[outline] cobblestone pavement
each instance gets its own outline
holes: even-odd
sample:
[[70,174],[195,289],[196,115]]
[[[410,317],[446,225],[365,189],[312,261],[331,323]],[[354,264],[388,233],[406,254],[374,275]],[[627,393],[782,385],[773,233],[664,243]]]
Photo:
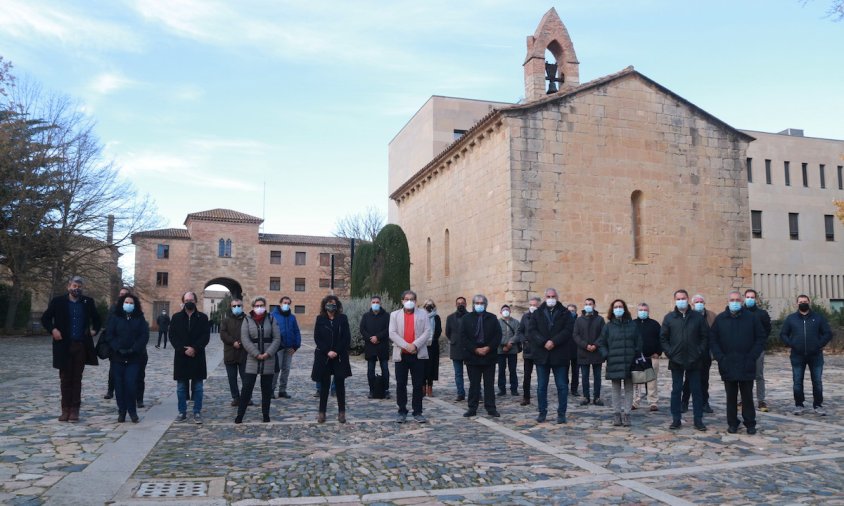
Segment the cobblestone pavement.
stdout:
[[[329,399],[328,423],[316,424],[317,401],[310,378],[311,350],[303,349],[295,356],[289,391],[293,399],[273,400],[270,423],[260,423],[260,407],[249,407],[243,425],[235,425],[224,368],[212,363],[205,389],[204,425],[172,422],[114,499],[120,504],[153,504],[163,500],[134,496],[140,484],[199,481],[210,485],[206,496],[190,503],[275,504],[333,503],[366,504],[723,504],[844,504],[844,433],[838,396],[844,386],[844,356],[827,356],[824,383],[826,416],[792,414],[791,372],[787,354],[766,356],[769,413],[758,413],[758,435],[726,433],[723,386],[713,366],[710,391],[715,414],[705,416],[708,432],[695,432],[688,414],[680,431],[668,431],[670,376],[663,361],[659,411],[634,410],[631,428],[612,427],[609,381],[603,380],[605,407],[579,406],[579,398],[570,398],[567,424],[535,423],[536,406],[519,407],[520,396],[498,397],[499,417],[462,418],[466,403],[455,403],[450,360],[443,358],[434,397],[424,399],[428,424],[395,424],[395,400],[367,400],[364,362],[356,357],[353,376],[347,383],[349,424],[336,422],[336,399]],[[0,504],[42,504],[52,487],[68,474],[82,471],[113,443],[141,426],[117,424],[114,401],[103,400],[107,367],[86,367],[81,423],[58,423],[58,375],[50,366],[50,345],[47,337],[0,339],[0,352],[5,359],[0,372],[0,385],[5,392],[0,412]],[[171,350],[150,349],[145,414],[174,392]],[[807,373],[806,386],[811,407],[811,386]],[[555,400],[549,397],[549,414],[555,411]],[[212,349],[222,346],[214,335]]]

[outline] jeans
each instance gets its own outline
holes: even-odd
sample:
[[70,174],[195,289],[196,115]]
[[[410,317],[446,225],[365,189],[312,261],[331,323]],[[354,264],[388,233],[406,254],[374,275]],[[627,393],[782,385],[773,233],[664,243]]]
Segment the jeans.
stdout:
[[703,416],[703,404],[701,386],[701,370],[691,370],[677,369],[671,370],[672,376],[672,387],[670,407],[670,411],[674,422],[678,424],[681,420],[681,398],[683,390],[683,383],[684,376],[689,384],[693,406],[693,415],[695,424],[702,424]]
[[[612,382],[613,404],[614,413],[622,413],[629,414],[631,409],[633,394],[633,386],[632,379],[628,378],[629,379],[613,379]],[[622,392],[622,381],[623,383],[623,395]]]
[[191,398],[193,401],[193,413],[196,414],[200,413],[202,408],[203,394],[203,384],[204,380],[198,379],[194,379],[190,380],[177,380],[177,394],[178,410],[180,414],[186,414],[187,408],[187,397],[188,385],[190,382],[192,387],[191,394]]
[[581,378],[583,386],[583,395],[585,399],[590,399],[590,392],[589,373],[591,368],[594,383],[593,400],[600,398],[601,392],[601,383],[602,363],[596,364],[581,364],[580,366]]
[[484,406],[488,413],[496,412],[494,382],[496,364],[478,365],[467,364],[467,370],[470,384],[468,398],[468,407],[470,411],[476,412],[480,401],[481,381],[483,381],[483,390]]
[[289,349],[282,349],[277,352],[276,356],[277,364],[279,364],[279,372],[275,373],[272,377],[271,391],[275,391],[278,386],[278,393],[286,393],[287,391],[288,380],[293,358],[293,354],[288,352]]
[[517,364],[517,354],[502,354],[497,356],[498,376],[498,387],[499,391],[504,392],[506,391],[506,375],[508,369],[509,371],[510,389],[512,394],[516,396],[518,389]]
[[390,374],[388,365],[389,361],[388,355],[384,357],[372,357],[367,359],[367,376],[369,393],[373,395],[373,386],[376,375],[376,364],[380,366],[380,372],[385,382],[385,392],[389,392],[389,384]]
[[756,414],[752,396],[753,388],[753,381],[725,381],[726,403],[726,414],[729,427],[737,428],[739,424],[737,412],[738,393],[741,392],[742,406],[742,416],[744,424],[747,428],[754,428],[756,425]]
[[399,414],[407,414],[407,389],[408,373],[410,374],[412,383],[412,411],[413,416],[422,414],[423,406],[422,399],[423,387],[425,380],[425,361],[419,359],[415,354],[402,354],[401,361],[395,363],[396,391],[396,398]]
[[79,409],[81,402],[82,377],[85,366],[85,349],[82,341],[71,341],[68,350],[69,358],[66,366],[59,369],[61,397],[61,404],[62,408],[72,408]]
[[[239,399],[237,418],[242,418],[245,413],[252,396],[253,391],[257,378],[258,374],[244,374],[243,385]],[[273,390],[271,385],[272,375],[266,374],[260,375],[261,395],[261,403],[262,413],[265,418],[269,417],[271,397]]]
[[112,361],[112,370],[114,377],[115,396],[119,414],[124,414],[128,412],[131,416],[136,416],[137,412],[136,408],[137,390],[138,375],[141,368],[141,363],[126,363],[118,361]]
[[[709,382],[712,359],[708,352],[702,361],[702,369],[699,370],[700,376],[700,385],[702,397],[702,401],[704,405],[709,404]],[[682,403],[688,404],[691,392],[687,376],[687,381],[683,383]]]
[[245,362],[238,364],[225,364],[226,371],[232,400],[238,400],[240,397],[240,390],[238,386],[238,382],[237,379],[239,374],[242,385],[245,381],[244,377],[245,375]]
[[547,396],[549,381],[551,372],[553,371],[558,400],[557,416],[566,416],[568,395],[568,364],[556,366],[552,366],[541,364],[536,364],[536,368],[538,384],[537,389],[538,409],[540,414],[546,414],[548,405]]
[[822,406],[823,402],[822,376],[824,361],[822,351],[817,354],[809,356],[792,354],[790,358],[792,367],[793,377],[793,388],[795,403],[796,406],[802,406],[804,402],[805,398],[803,385],[806,367],[809,367],[810,376],[812,384],[813,404],[813,408]]
[[534,361],[530,358],[523,357],[523,395],[524,399],[530,399],[531,395],[531,383],[532,375],[534,367]]
[[465,397],[466,393],[464,383],[464,364],[462,360],[458,360],[452,359],[453,366],[454,370],[454,376],[455,384],[458,396]]
[[764,375],[764,362],[765,354],[764,350],[763,350],[756,362],[756,375],[755,379],[756,389],[756,397],[759,402],[764,402],[766,399],[766,391]]

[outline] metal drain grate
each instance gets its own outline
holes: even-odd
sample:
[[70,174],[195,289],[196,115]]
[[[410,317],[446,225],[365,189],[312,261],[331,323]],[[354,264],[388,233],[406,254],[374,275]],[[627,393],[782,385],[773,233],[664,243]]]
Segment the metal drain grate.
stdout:
[[159,498],[182,497],[206,497],[208,494],[208,482],[204,481],[168,481],[164,482],[142,482],[135,496],[142,498]]

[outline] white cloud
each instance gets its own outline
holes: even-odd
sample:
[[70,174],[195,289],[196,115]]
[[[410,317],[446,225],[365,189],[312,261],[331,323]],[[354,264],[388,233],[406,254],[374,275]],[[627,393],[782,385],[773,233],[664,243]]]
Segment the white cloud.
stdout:
[[136,82],[119,74],[110,72],[105,72],[95,77],[88,86],[94,92],[101,95],[106,95],[136,84]]

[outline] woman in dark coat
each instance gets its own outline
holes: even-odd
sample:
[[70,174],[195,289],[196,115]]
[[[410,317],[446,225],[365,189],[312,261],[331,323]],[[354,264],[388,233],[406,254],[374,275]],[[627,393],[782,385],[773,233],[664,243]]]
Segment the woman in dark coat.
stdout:
[[[610,306],[611,308],[608,314],[608,322],[603,328],[598,343],[598,348],[601,355],[606,361],[606,379],[611,380],[613,392],[614,426],[630,426],[630,410],[632,405],[633,389],[631,366],[635,358],[642,354],[642,340],[638,328],[632,319],[625,301],[616,298]],[[624,394],[622,398],[622,381]]]
[[321,383],[318,416],[318,423],[325,423],[327,403],[333,376],[336,389],[336,395],[338,407],[338,420],[341,424],[346,422],[345,385],[345,378],[350,377],[352,373],[349,360],[349,353],[351,338],[348,320],[343,311],[341,301],[335,295],[329,295],[321,300],[320,313],[316,319],[314,327],[314,338],[316,346],[314,354],[314,362],[311,376],[312,380]]
[[440,350],[439,339],[442,333],[442,328],[441,319],[437,312],[435,303],[431,299],[427,299],[424,304],[424,309],[428,312],[429,316],[430,327],[433,331],[431,343],[428,347],[428,359],[426,363],[425,378],[425,388],[422,395],[433,397],[433,384],[438,378]]
[[149,338],[149,328],[141,308],[140,300],[135,295],[127,294],[119,298],[113,314],[109,319],[107,323],[106,335],[112,351],[110,358],[115,390],[116,401],[118,408],[118,423],[125,422],[127,411],[132,422],[136,424],[139,420],[137,412],[137,397],[138,379],[146,353],[146,348]]

